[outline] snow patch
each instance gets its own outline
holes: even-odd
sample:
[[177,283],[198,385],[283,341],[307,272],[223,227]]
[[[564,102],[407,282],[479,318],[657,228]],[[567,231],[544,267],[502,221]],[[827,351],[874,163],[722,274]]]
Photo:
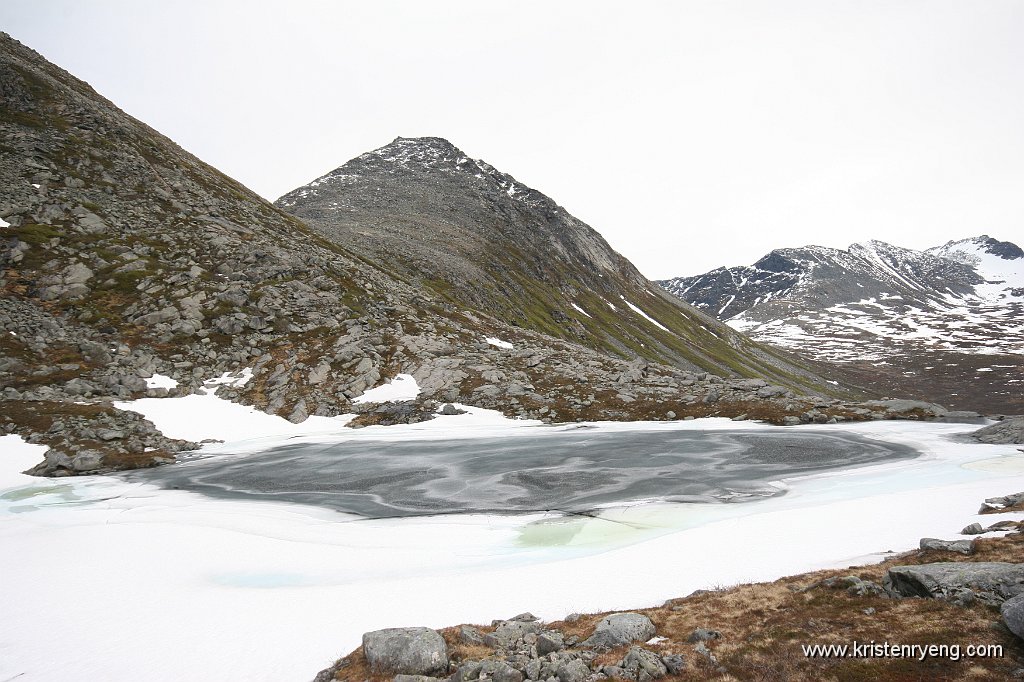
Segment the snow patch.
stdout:
[[577,311],[587,317],[589,318],[593,317],[588,314],[588,313],[575,303],[571,303],[571,306]]
[[148,389],[160,389],[158,388],[171,389],[176,388],[178,384],[177,380],[165,375],[155,373],[150,377],[145,379],[146,383]]
[[278,436],[291,436],[338,432],[353,415],[331,418],[312,416],[300,424],[294,424],[282,417],[261,412],[252,407],[235,403],[217,396],[215,390],[174,398],[146,398],[130,401],[115,401],[114,408],[139,413],[152,422],[166,437],[195,441],[200,441],[208,439],[226,441],[247,441]]
[[[31,484],[40,479],[20,472],[30,469],[43,460],[44,453],[49,449],[46,445],[30,444],[24,441],[21,436],[10,434],[0,436],[0,490]],[[0,661],[0,672],[4,671]]]
[[636,313],[663,330],[669,332],[670,330],[666,327],[650,316],[641,309],[624,298],[621,294],[620,297],[626,305]]
[[211,388],[215,391],[221,386],[226,386],[236,388],[244,387],[253,377],[253,368],[245,368],[238,372],[225,372],[219,377],[203,381],[204,387]]
[[512,349],[514,344],[500,339],[496,337],[486,337],[485,340],[488,344],[501,348],[506,349]]
[[398,374],[388,383],[369,390],[351,401],[355,404],[393,402],[391,401],[406,401],[415,399],[419,394],[421,390],[413,376],[408,374]]

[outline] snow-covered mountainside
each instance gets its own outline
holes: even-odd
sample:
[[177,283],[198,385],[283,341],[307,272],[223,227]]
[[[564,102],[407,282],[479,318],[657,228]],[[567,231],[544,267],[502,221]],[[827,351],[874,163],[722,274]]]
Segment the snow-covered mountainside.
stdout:
[[1024,364],[1024,254],[1017,245],[982,235],[917,252],[874,240],[844,250],[814,246],[775,250],[751,266],[720,268],[699,276],[674,278],[659,283],[669,291],[761,341],[809,353],[820,360],[845,363],[850,368],[874,366],[873,374],[889,373],[891,379],[929,387],[928,373],[973,384],[974,390],[952,390],[952,385],[943,391],[951,403],[961,403],[965,392],[978,394],[982,385],[993,406],[1024,387],[1019,368]]

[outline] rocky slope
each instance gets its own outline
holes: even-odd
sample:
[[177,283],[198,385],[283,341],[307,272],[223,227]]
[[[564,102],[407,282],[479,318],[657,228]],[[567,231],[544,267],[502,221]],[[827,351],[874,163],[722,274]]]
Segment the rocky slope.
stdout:
[[[0,35],[0,360],[0,428],[52,446],[38,473],[62,475],[157,464],[196,444],[165,439],[150,423],[115,409],[110,400],[169,394],[146,379],[160,373],[177,380],[172,396],[201,390],[205,379],[251,367],[253,380],[217,393],[293,420],[360,411],[355,425],[426,419],[443,403],[456,401],[552,421],[584,419],[667,419],[718,414],[792,422],[930,415],[929,409],[904,403],[853,404],[840,398],[854,394],[822,379],[784,354],[764,348],[658,291],[589,229],[535,193],[477,162],[481,186],[458,198],[444,172],[433,182],[426,171],[372,155],[357,166],[393,168],[396,180],[377,178],[346,199],[359,208],[341,233],[311,226],[265,201],[120,110],[88,86],[5,35]],[[423,391],[413,404],[355,405],[351,399],[399,373],[413,374]],[[418,204],[423,212],[416,240],[433,245],[423,256],[398,251],[392,230],[407,236]],[[415,176],[399,216],[371,216],[381,200],[397,201],[402,174]],[[476,258],[492,239],[502,249],[522,239],[515,257]],[[458,218],[454,235],[435,219],[444,205]],[[415,143],[429,150],[450,149],[437,140]],[[442,255],[451,243],[459,245],[448,261]]]
[[1021,389],[1024,380],[1024,254],[1018,246],[984,236],[952,242],[922,252],[873,241],[840,250],[816,246],[775,250],[751,266],[718,269],[702,275],[660,281],[664,288],[763,342],[810,353],[828,361],[842,363],[844,376],[888,393],[917,394],[952,405],[995,412],[1020,412],[1024,406]]

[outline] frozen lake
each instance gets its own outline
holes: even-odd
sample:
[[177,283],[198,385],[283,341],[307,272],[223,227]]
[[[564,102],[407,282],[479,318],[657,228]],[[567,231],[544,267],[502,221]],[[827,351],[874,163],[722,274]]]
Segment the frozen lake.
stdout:
[[[163,431],[195,438],[214,426],[247,434],[209,447],[187,464],[128,476],[40,479],[18,474],[41,459],[43,448],[0,436],[0,681],[51,682],[82,678],[112,682],[244,679],[280,682],[302,681],[358,645],[363,632],[384,627],[481,623],[529,610],[550,621],[575,611],[639,608],[708,588],[878,560],[882,552],[911,549],[922,536],[953,538],[974,519],[981,499],[1024,490],[1024,457],[1014,446],[972,444],[963,436],[977,425],[892,422],[785,428],[716,419],[689,422],[546,427],[477,410],[412,426],[343,429],[338,420],[319,419],[297,426],[205,395],[136,403]],[[528,507],[591,510],[584,514],[523,510]]]
[[906,445],[870,439],[856,433],[824,429],[611,431],[593,426],[536,427],[506,435],[457,440],[353,441],[285,444],[242,457],[227,452],[174,465],[131,473],[130,479],[216,496],[284,501],[324,506],[370,518],[462,513],[590,512],[599,508],[642,500],[677,502],[741,501],[780,494],[784,491],[773,481],[830,469],[846,468],[917,456],[919,452]]

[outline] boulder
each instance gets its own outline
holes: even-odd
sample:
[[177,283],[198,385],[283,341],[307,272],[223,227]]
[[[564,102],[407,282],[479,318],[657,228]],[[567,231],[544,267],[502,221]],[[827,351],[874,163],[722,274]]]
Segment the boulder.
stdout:
[[979,513],[998,511],[1024,502],[1024,492],[1021,492],[1013,494],[999,497],[987,498],[980,507]]
[[921,538],[919,545],[921,550],[951,551],[967,555],[973,554],[974,550],[974,540],[958,540],[954,541],[931,538]]
[[893,594],[908,597],[938,598],[952,601],[964,593],[971,592],[973,598],[986,603],[999,604],[1024,592],[1024,564],[1000,562],[942,562],[912,566],[894,566],[887,571],[884,581],[885,589]]
[[93,450],[83,449],[73,456],[71,460],[71,466],[74,471],[81,472],[94,471],[103,467],[103,454]]
[[564,637],[561,632],[553,631],[545,631],[539,634],[536,642],[537,654],[541,657],[553,652],[559,651],[565,647]]
[[437,631],[424,627],[411,627],[407,628],[391,628],[365,633],[362,638],[364,655],[372,671],[411,675],[421,675],[430,676],[436,673],[446,673],[448,664],[447,648],[443,638]]
[[459,637],[461,642],[468,644],[483,644],[483,634],[476,628],[471,626],[463,625],[459,629]]
[[651,678],[658,678],[667,675],[667,668],[658,655],[641,647],[633,646],[620,663],[620,667],[639,678],[641,673],[645,673]]
[[470,660],[462,663],[457,669],[451,678],[451,682],[467,682],[470,680],[475,680],[479,678],[480,672],[482,665],[481,661]]
[[522,643],[524,637],[528,634],[536,635],[542,631],[541,625],[533,621],[521,620],[510,620],[506,621],[499,621],[493,633],[484,634],[483,640],[486,645],[496,648],[512,649]]
[[1017,637],[1024,639],[1024,594],[1020,594],[1002,603],[1001,614],[1005,624]]
[[591,673],[589,668],[581,659],[575,658],[571,660],[563,663],[557,668],[556,676],[560,682],[584,682]]
[[491,682],[523,682],[524,676],[522,672],[507,663],[501,662],[490,675]]
[[675,675],[681,672],[685,667],[685,658],[680,654],[670,654],[662,657],[662,662],[665,666],[669,674]]
[[760,389],[756,392],[759,398],[766,399],[781,396],[788,396],[791,392],[784,387],[774,385],[770,385]]
[[696,628],[686,641],[692,644],[702,641],[716,640],[721,637],[721,633],[717,631],[703,628]]
[[647,616],[638,613],[627,612],[612,614],[601,620],[595,628],[594,633],[581,644],[584,646],[609,648],[638,641],[646,641],[655,636],[656,630],[653,624]]
[[863,404],[870,406],[880,408],[888,415],[892,416],[899,415],[904,415],[910,413],[919,413],[925,416],[934,417],[939,417],[944,416],[948,413],[947,409],[940,405],[921,401],[905,399],[885,399],[883,400],[873,400],[867,401]]
[[972,433],[972,437],[980,442],[994,444],[1019,444],[1024,443],[1024,415],[1006,418],[994,424],[982,428]]

